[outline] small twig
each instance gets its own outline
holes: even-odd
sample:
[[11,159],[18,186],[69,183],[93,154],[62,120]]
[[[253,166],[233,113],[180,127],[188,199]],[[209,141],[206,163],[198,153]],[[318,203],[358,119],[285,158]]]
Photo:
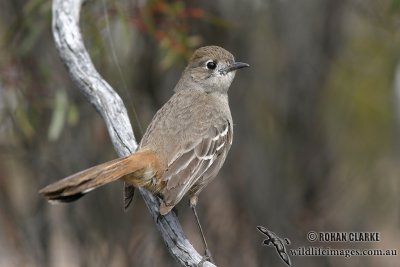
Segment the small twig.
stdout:
[[[84,46],[81,34],[79,28],[79,17],[82,0],[53,0],[53,14],[52,29],[57,49],[72,78],[76,83],[80,90],[101,115],[104,120],[114,147],[120,157],[128,155],[132,153],[138,148],[127,113],[126,109],[120,97],[113,89],[99,74],[94,67],[89,55]],[[176,216],[171,213],[166,216],[160,216],[158,211],[159,203],[156,197],[144,189],[139,189],[144,200],[169,251],[181,266],[197,266],[203,257],[195,250],[186,237]],[[202,266],[216,266],[208,262],[204,262]]]

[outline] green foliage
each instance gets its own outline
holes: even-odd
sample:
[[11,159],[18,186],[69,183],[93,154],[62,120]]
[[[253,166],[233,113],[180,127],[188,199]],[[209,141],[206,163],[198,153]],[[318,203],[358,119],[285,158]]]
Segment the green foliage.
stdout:
[[18,54],[22,56],[29,55],[40,40],[50,29],[49,27],[51,18],[51,1],[37,0],[31,0],[26,2],[21,11],[12,23],[6,35],[5,39],[6,43],[10,44],[18,50]]
[[398,54],[397,48],[400,44],[390,32],[372,28],[357,32],[342,49],[342,55],[334,65],[330,75],[325,105],[326,116],[325,120],[328,124],[329,134],[339,158],[352,163],[358,162],[363,163],[367,160],[376,159],[390,152],[393,146],[392,140],[393,128],[392,88],[393,70]]
[[400,0],[391,0],[389,6],[388,10],[392,13],[396,13],[400,12]]
[[146,33],[158,42],[163,54],[163,58],[160,65],[164,69],[171,67],[175,62],[183,59],[187,60],[192,53],[194,48],[199,46],[202,41],[201,35],[195,33],[191,27],[196,21],[213,23],[217,26],[227,26],[229,23],[215,16],[209,14],[201,8],[197,7],[191,7],[184,1],[151,0],[147,2],[144,6],[136,10],[132,18],[134,25],[141,31]]
[[68,107],[68,103],[67,96],[65,90],[58,90],[56,93],[54,100],[54,104],[52,118],[49,127],[48,132],[48,136],[49,140],[53,141],[58,139],[64,127],[65,123],[65,119],[67,115]]
[[188,58],[194,48],[200,44],[201,40],[200,36],[190,33],[190,29],[189,24],[191,19],[200,19],[204,17],[204,10],[197,8],[187,8],[184,1],[174,1],[170,2],[163,0],[153,0],[148,2],[144,7],[140,9],[133,19],[134,23],[140,30],[145,32],[157,41],[163,51],[164,57],[161,63],[162,68],[168,68],[172,66],[174,62],[182,58]]

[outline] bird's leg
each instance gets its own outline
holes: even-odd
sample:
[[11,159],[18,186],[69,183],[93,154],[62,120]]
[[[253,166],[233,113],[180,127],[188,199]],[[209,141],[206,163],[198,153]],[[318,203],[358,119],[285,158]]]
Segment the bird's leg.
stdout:
[[[158,198],[159,202],[162,203],[164,202],[163,197],[161,194],[156,193],[156,194],[153,195]],[[157,217],[156,222],[158,224],[162,218],[163,216],[160,212]]]
[[174,206],[171,211],[176,215],[177,218],[179,213],[177,207],[175,206]]
[[201,266],[203,262],[207,261],[208,260],[214,263],[213,259],[212,258],[211,253],[208,247],[203,230],[198,217],[196,209],[197,201],[197,196],[192,196],[190,199],[190,206],[194,214],[199,230],[202,237],[203,242],[205,250],[205,254],[202,260],[200,261],[199,266]]

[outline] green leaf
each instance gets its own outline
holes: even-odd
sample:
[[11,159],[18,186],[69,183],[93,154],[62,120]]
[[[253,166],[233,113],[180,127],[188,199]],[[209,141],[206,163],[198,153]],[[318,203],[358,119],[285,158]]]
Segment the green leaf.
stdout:
[[52,117],[48,132],[48,139],[52,141],[54,141],[58,139],[64,127],[65,123],[66,115],[68,107],[68,101],[67,96],[65,90],[58,90],[55,97],[54,101],[54,105]]

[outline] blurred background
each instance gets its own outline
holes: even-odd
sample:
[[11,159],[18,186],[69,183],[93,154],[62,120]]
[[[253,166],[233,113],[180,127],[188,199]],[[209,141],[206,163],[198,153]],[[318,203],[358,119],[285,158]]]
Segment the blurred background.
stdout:
[[[81,27],[87,49],[100,73],[119,93],[127,106],[138,141],[158,108],[172,95],[172,90],[193,50],[199,46],[215,44],[230,50],[238,60],[249,63],[251,68],[238,72],[230,91],[230,103],[235,124],[234,144],[219,177],[200,195],[199,212],[213,256],[219,266],[285,266],[273,248],[260,246],[264,238],[255,227],[260,224],[292,242],[288,249],[304,246],[343,248],[400,249],[400,60],[400,0],[250,0],[192,1],[142,0],[98,1],[88,0],[82,8]],[[56,52],[51,32],[51,1],[35,0],[0,0],[0,266],[66,266],[177,266],[166,249],[142,200],[138,197],[133,208],[124,214],[122,202],[122,183],[117,182],[97,190],[73,204],[51,206],[36,193],[41,187],[76,172],[116,157],[103,121],[75,87]],[[294,266],[398,266],[400,257],[291,257]],[[381,233],[381,241],[370,243],[309,243],[305,237],[310,230],[347,232],[360,231]],[[187,201],[183,200],[178,206],[180,220],[189,238],[201,254],[202,243]]]

